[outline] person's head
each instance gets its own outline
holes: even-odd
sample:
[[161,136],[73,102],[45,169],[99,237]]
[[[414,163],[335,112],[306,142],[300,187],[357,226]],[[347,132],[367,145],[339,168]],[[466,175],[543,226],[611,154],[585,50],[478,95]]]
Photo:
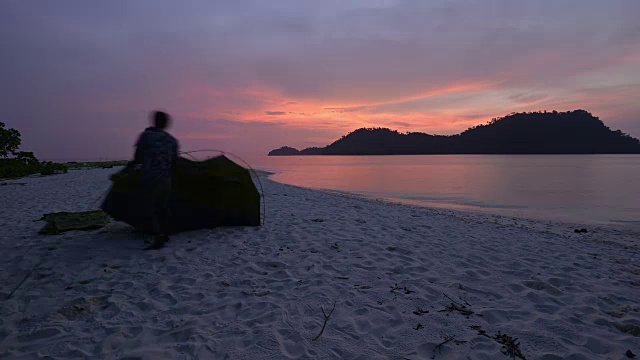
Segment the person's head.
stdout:
[[161,129],[165,129],[169,127],[171,120],[170,116],[165,112],[161,111],[154,111],[152,114],[152,122],[154,126],[155,127]]

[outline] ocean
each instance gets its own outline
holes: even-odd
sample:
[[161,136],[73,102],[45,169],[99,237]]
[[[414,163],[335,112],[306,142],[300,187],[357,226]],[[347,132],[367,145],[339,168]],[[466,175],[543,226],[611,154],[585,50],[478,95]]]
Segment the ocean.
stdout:
[[614,224],[623,226],[640,227],[640,156],[636,155],[426,155],[422,156],[324,156],[262,157],[250,160],[252,167],[273,171],[272,179],[279,182],[310,188],[352,193],[369,197],[432,207],[473,211],[517,217],[589,224]]

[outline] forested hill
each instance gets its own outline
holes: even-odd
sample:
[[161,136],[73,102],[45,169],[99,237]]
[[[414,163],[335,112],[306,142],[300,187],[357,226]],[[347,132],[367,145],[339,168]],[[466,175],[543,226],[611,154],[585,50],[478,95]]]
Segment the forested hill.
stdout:
[[614,131],[605,125],[599,118],[584,110],[577,110],[566,112],[548,112],[514,113],[504,117],[494,119],[486,124],[473,127],[459,134],[447,136],[426,134],[417,132],[403,133],[385,128],[360,128],[325,147],[305,149],[301,151],[290,147],[285,147],[268,152],[270,156],[302,155],[399,155],[422,154],[624,154],[640,154],[640,141],[618,130]]

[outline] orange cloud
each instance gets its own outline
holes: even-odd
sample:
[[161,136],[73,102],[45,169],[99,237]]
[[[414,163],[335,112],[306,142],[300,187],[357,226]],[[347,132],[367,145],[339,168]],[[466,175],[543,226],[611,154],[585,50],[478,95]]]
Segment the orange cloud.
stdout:
[[211,140],[230,139],[235,139],[239,137],[235,135],[225,134],[211,133],[205,132],[201,132],[199,133],[181,133],[177,135],[182,139],[207,139]]

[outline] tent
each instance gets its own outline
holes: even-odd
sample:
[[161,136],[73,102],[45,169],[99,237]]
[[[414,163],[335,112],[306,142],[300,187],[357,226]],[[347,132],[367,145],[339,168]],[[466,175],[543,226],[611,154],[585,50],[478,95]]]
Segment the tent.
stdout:
[[[261,225],[260,208],[260,196],[253,181],[249,170],[233,162],[223,154],[203,161],[194,161],[180,157],[176,164],[173,176],[170,212],[170,220],[168,226],[170,233],[221,226],[257,226]],[[125,222],[134,227],[144,231],[147,220],[139,207],[141,170],[137,170],[131,164],[112,176],[112,186],[101,208],[114,219]]]
[[50,235],[56,235],[67,231],[78,230],[92,230],[99,229],[107,225],[112,219],[104,212],[100,210],[96,211],[72,212],[60,212],[44,214],[44,215],[40,220],[46,221],[45,226],[40,230],[39,234]]

